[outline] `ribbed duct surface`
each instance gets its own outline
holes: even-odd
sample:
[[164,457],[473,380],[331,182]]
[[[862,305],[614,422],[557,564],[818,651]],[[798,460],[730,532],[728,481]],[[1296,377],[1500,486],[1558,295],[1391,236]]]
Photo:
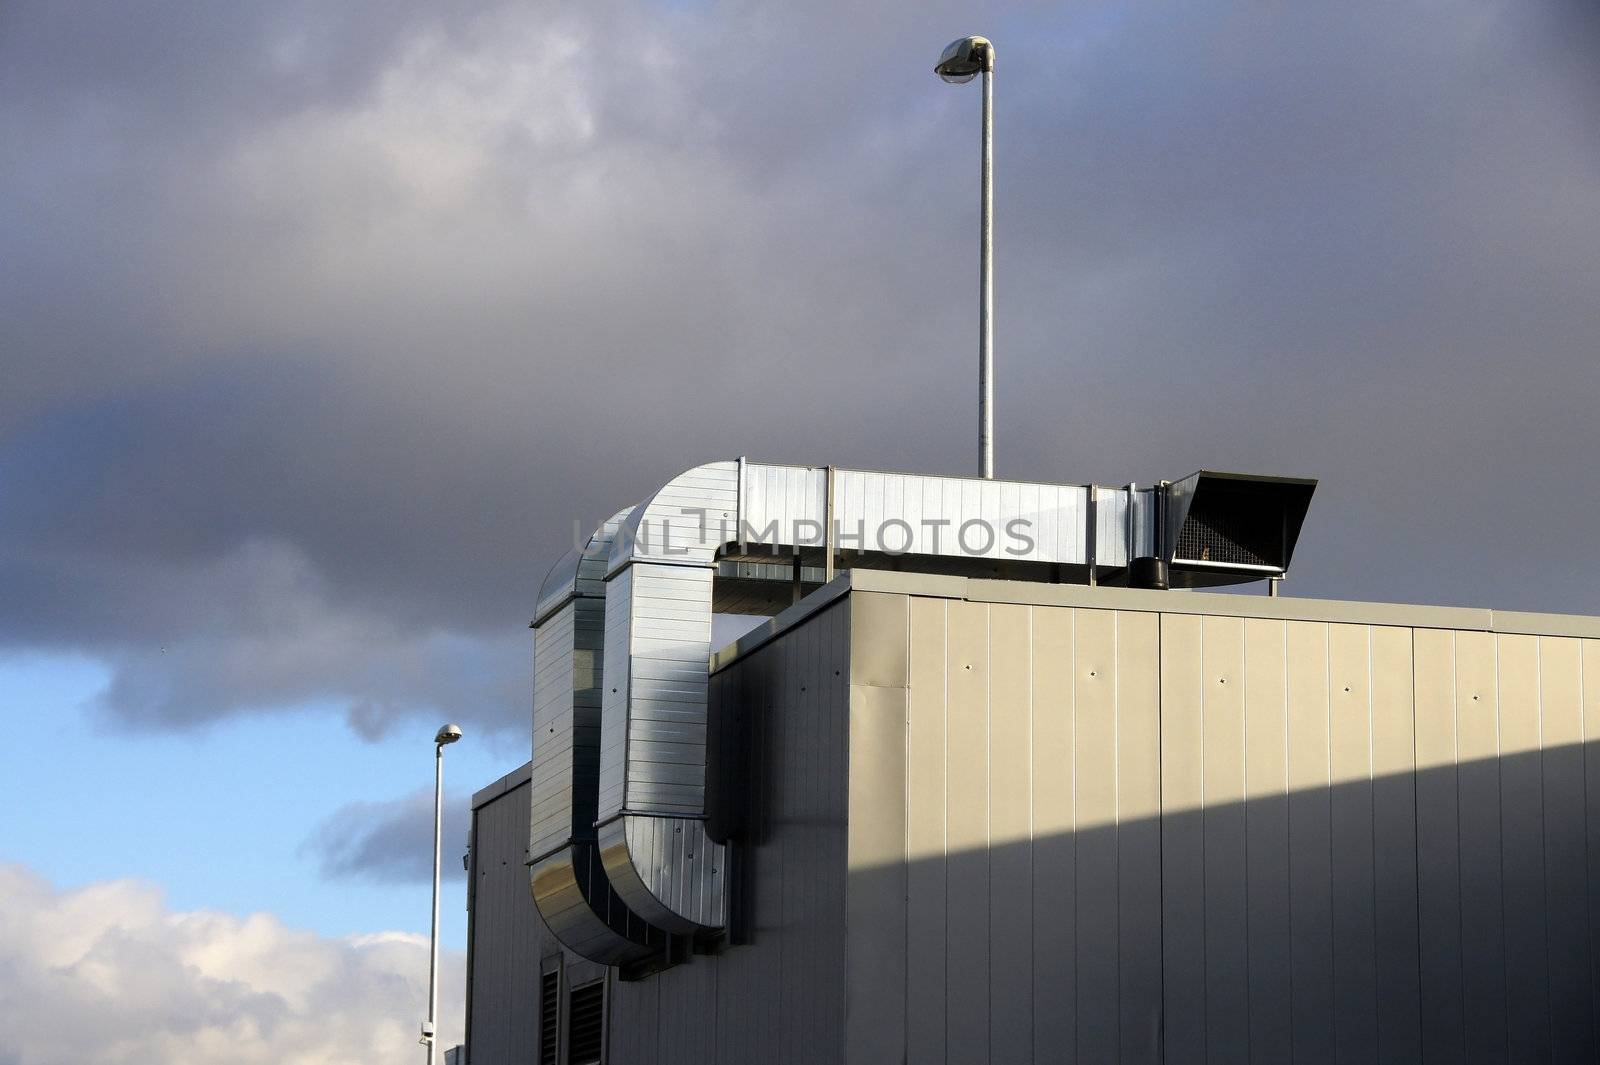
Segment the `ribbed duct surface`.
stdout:
[[661,949],[662,934],[629,911],[612,890],[600,861],[595,831],[599,747],[605,583],[603,579],[610,543],[627,512],[623,511],[604,524],[581,551],[573,551],[552,569],[542,588],[535,624],[534,744],[531,783],[530,879],[535,902],[547,926],[566,946],[585,957],[612,965],[640,959]]

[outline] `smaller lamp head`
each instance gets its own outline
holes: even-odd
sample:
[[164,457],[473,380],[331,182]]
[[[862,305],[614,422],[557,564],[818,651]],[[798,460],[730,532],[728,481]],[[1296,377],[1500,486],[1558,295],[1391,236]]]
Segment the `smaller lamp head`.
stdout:
[[969,36],[953,42],[945,49],[934,71],[944,81],[955,84],[968,82],[980,73],[994,68],[994,50],[990,40],[981,36]]
[[462,731],[459,726],[452,723],[441,727],[435,737],[435,744],[441,746],[456,742],[462,737]]

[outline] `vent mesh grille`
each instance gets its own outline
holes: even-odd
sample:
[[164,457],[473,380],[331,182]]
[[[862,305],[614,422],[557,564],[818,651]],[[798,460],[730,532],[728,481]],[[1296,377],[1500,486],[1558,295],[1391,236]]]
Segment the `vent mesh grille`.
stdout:
[[1264,520],[1258,509],[1253,512],[1225,498],[1216,498],[1212,506],[1198,500],[1179,531],[1174,558],[1178,559],[1236,565],[1281,566],[1282,542],[1281,516],[1267,515],[1271,520]]
[[597,981],[572,989],[569,1002],[568,1047],[568,1065],[599,1065],[602,1059],[604,1023],[604,983]]
[[556,970],[542,974],[540,988],[540,1052],[539,1059],[540,1065],[559,1065],[558,1061],[560,985],[560,971]]

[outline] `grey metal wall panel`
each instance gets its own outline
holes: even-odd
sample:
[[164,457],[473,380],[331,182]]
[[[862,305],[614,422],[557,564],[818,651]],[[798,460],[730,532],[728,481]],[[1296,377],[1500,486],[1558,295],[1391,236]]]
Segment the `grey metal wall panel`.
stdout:
[[903,799],[907,689],[903,684],[896,687],[852,685],[849,732],[850,790],[848,864],[856,881],[847,895],[846,926],[850,935],[844,975],[850,994],[846,1018],[845,1062],[863,1064],[904,1061],[906,1046],[906,954],[905,809]]
[[950,1061],[984,1060],[988,1051],[988,996],[990,961],[988,925],[989,904],[986,860],[988,817],[988,604],[958,602],[950,604],[947,622],[946,685],[946,852],[943,858],[947,884],[947,922],[943,934],[946,944],[946,994],[943,1018]]
[[[752,941],[614,989],[612,1062],[881,1061],[1237,1061],[1594,1060],[1600,950],[1600,758],[1600,642],[1580,637],[1368,623],[1329,612],[1324,620],[1193,611],[1193,597],[1105,597],[1119,604],[1171,601],[1184,612],[1018,602],[1014,588],[1005,603],[891,593],[848,595],[727,665],[710,678],[713,714],[736,705],[752,712],[753,847],[745,848]],[[525,1007],[512,1028],[503,1003],[534,1002],[534,976],[516,984],[517,959],[546,949],[520,883],[521,909],[487,880],[475,886],[473,1061],[534,1033],[537,1009]],[[524,820],[502,831],[487,828],[496,801],[478,810],[477,876],[495,866],[491,840],[526,841],[526,803],[512,801]],[[522,946],[508,951],[479,922],[511,928]]]
[[[905,778],[905,1060],[1415,1061],[1490,1058],[1581,1060],[1594,1048],[1592,912],[1581,766],[1587,731],[1582,648],[1571,638],[1176,613],[1105,611],[911,597]],[[1025,916],[1009,891],[1020,876],[1034,885]],[[854,654],[864,662],[883,652],[859,629]],[[1014,793],[1027,781],[1029,817],[1020,823]],[[861,616],[891,614],[880,593]]]
[[1419,629],[1414,633],[1415,735],[1417,765],[1435,767],[1415,777],[1417,840],[1420,990],[1423,1053],[1426,1060],[1466,1060],[1461,915],[1460,813],[1455,709],[1455,632]]
[[942,1016],[944,1010],[946,938],[948,904],[944,863],[932,859],[945,853],[945,648],[948,605],[943,599],[909,598],[908,725],[906,774],[906,836],[909,859],[906,872],[906,970],[905,1015],[896,1023],[905,1033],[907,1061],[942,1061],[945,1036],[943,1024],[909,1024],[906,1019]]
[[1574,639],[1541,638],[1540,683],[1543,741],[1541,764],[1544,787],[1543,833],[1545,844],[1549,910],[1547,914],[1552,1058],[1560,1062],[1593,1060],[1600,1055],[1595,1038],[1594,1015],[1583,993],[1588,986],[1589,936],[1574,933],[1589,926],[1582,886],[1586,883],[1585,798],[1582,642]]
[[1548,946],[1545,933],[1548,905],[1543,809],[1544,780],[1539,755],[1541,743],[1540,638],[1526,635],[1503,635],[1497,638],[1499,705],[1502,859],[1504,873],[1503,900],[1506,946],[1507,1057],[1512,1061],[1548,1061],[1551,1053],[1551,1026]]
[[1033,987],[1047,992],[1035,995],[1032,1030],[1036,1057],[1047,1048],[1075,1048],[1077,1038],[1076,933],[1075,768],[1073,750],[1075,727],[1075,613],[1070,610],[1035,610],[1030,610],[1032,637],[1033,744],[1030,767],[1033,784],[1032,903],[1035,940],[1032,970]]
[[1160,1049],[1160,899],[1158,630],[1155,616],[912,600],[904,803],[906,810],[906,1057],[908,1061],[1124,1060],[1158,1061]]
[[471,1061],[480,1065],[523,1065],[530,1061],[529,1049],[537,1046],[539,960],[549,943],[529,893],[526,865],[530,815],[529,786],[522,783],[473,811],[472,911],[469,928],[472,961],[469,1028]]
[[1031,743],[1032,705],[1029,680],[1032,654],[1031,609],[1021,605],[1001,604],[990,606],[990,704],[1008,708],[1013,712],[991,714],[989,759],[1001,771],[991,775],[988,873],[991,913],[990,1022],[989,1058],[995,1061],[1026,1061],[1032,1054],[1033,995],[1032,990],[1033,914],[1031,880]]
[[1206,1010],[1204,840],[1202,821],[1195,813],[1204,805],[1204,720],[1201,707],[1201,618],[1164,614],[1161,619],[1162,763],[1162,880],[1164,1045],[1168,1063],[1205,1062],[1205,1014]]
[[[1591,996],[1600,993],[1600,891],[1595,890],[1600,884],[1600,741],[1600,674],[1600,641],[1585,639],[1582,646],[1581,665],[1585,775],[1587,781],[1585,830],[1587,845],[1588,897],[1587,901],[1590,987]],[[1592,1034],[1593,1041],[1600,1042],[1600,1030]]]
[[[1338,625],[1329,626],[1329,697],[1330,767],[1333,786],[1330,815],[1331,857],[1335,878],[1364,885],[1375,885],[1371,756],[1371,676],[1369,654],[1370,631],[1366,626]],[[1335,1052],[1339,1060],[1376,1061],[1378,1054],[1378,1000],[1375,945],[1376,939],[1375,898],[1371,889],[1355,891],[1340,888],[1333,891]]]
[[1118,874],[1120,1061],[1131,1063],[1158,1063],[1161,1055],[1161,943],[1160,756],[1159,619],[1153,614],[1117,613],[1118,668]]
[[1241,618],[1203,618],[1201,633],[1201,696],[1204,805],[1202,817],[1205,906],[1206,1048],[1209,1061],[1247,1061],[1249,1044],[1247,929],[1249,916],[1245,877],[1247,868],[1245,811],[1244,628]]
[[1336,1059],[1333,1007],[1334,975],[1331,759],[1328,714],[1328,626],[1314,622],[1290,622],[1287,629],[1289,724],[1290,835],[1291,919],[1291,1021],[1295,1061],[1335,1063]]
[[1245,622],[1245,789],[1250,798],[1246,810],[1246,890],[1251,912],[1248,958],[1250,1063],[1264,1065],[1293,1060],[1290,1019],[1291,896],[1289,883],[1286,626],[1277,620],[1250,619]]
[[1418,850],[1416,803],[1413,642],[1411,629],[1371,627],[1371,708],[1374,910],[1378,1008],[1378,1062],[1404,1065],[1422,1060],[1419,959]]
[[1488,633],[1458,633],[1456,639],[1455,677],[1462,892],[1462,927],[1467,1057],[1468,1062],[1505,1061],[1507,1044],[1506,987],[1499,746],[1498,695],[1495,636]]
[[[1115,614],[1103,611],[1079,611],[1076,621],[1076,732],[1074,748],[1078,827],[1076,844],[1077,958],[1077,1055],[1083,1061],[1115,1060],[1120,1038],[1120,991],[1117,980],[1118,913],[1117,832],[1106,828],[1117,824],[1117,655]],[[1000,772],[1009,772],[1011,767],[995,767]]]

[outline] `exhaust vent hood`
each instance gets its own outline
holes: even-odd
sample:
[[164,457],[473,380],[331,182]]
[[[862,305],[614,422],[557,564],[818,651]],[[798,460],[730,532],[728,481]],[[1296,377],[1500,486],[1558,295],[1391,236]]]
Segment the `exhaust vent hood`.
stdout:
[[1164,556],[1171,568],[1174,585],[1192,587],[1240,583],[1241,575],[1254,573],[1261,577],[1281,576],[1287,570],[1316,485],[1315,480],[1265,477],[1202,470],[1168,486],[1165,493]]

